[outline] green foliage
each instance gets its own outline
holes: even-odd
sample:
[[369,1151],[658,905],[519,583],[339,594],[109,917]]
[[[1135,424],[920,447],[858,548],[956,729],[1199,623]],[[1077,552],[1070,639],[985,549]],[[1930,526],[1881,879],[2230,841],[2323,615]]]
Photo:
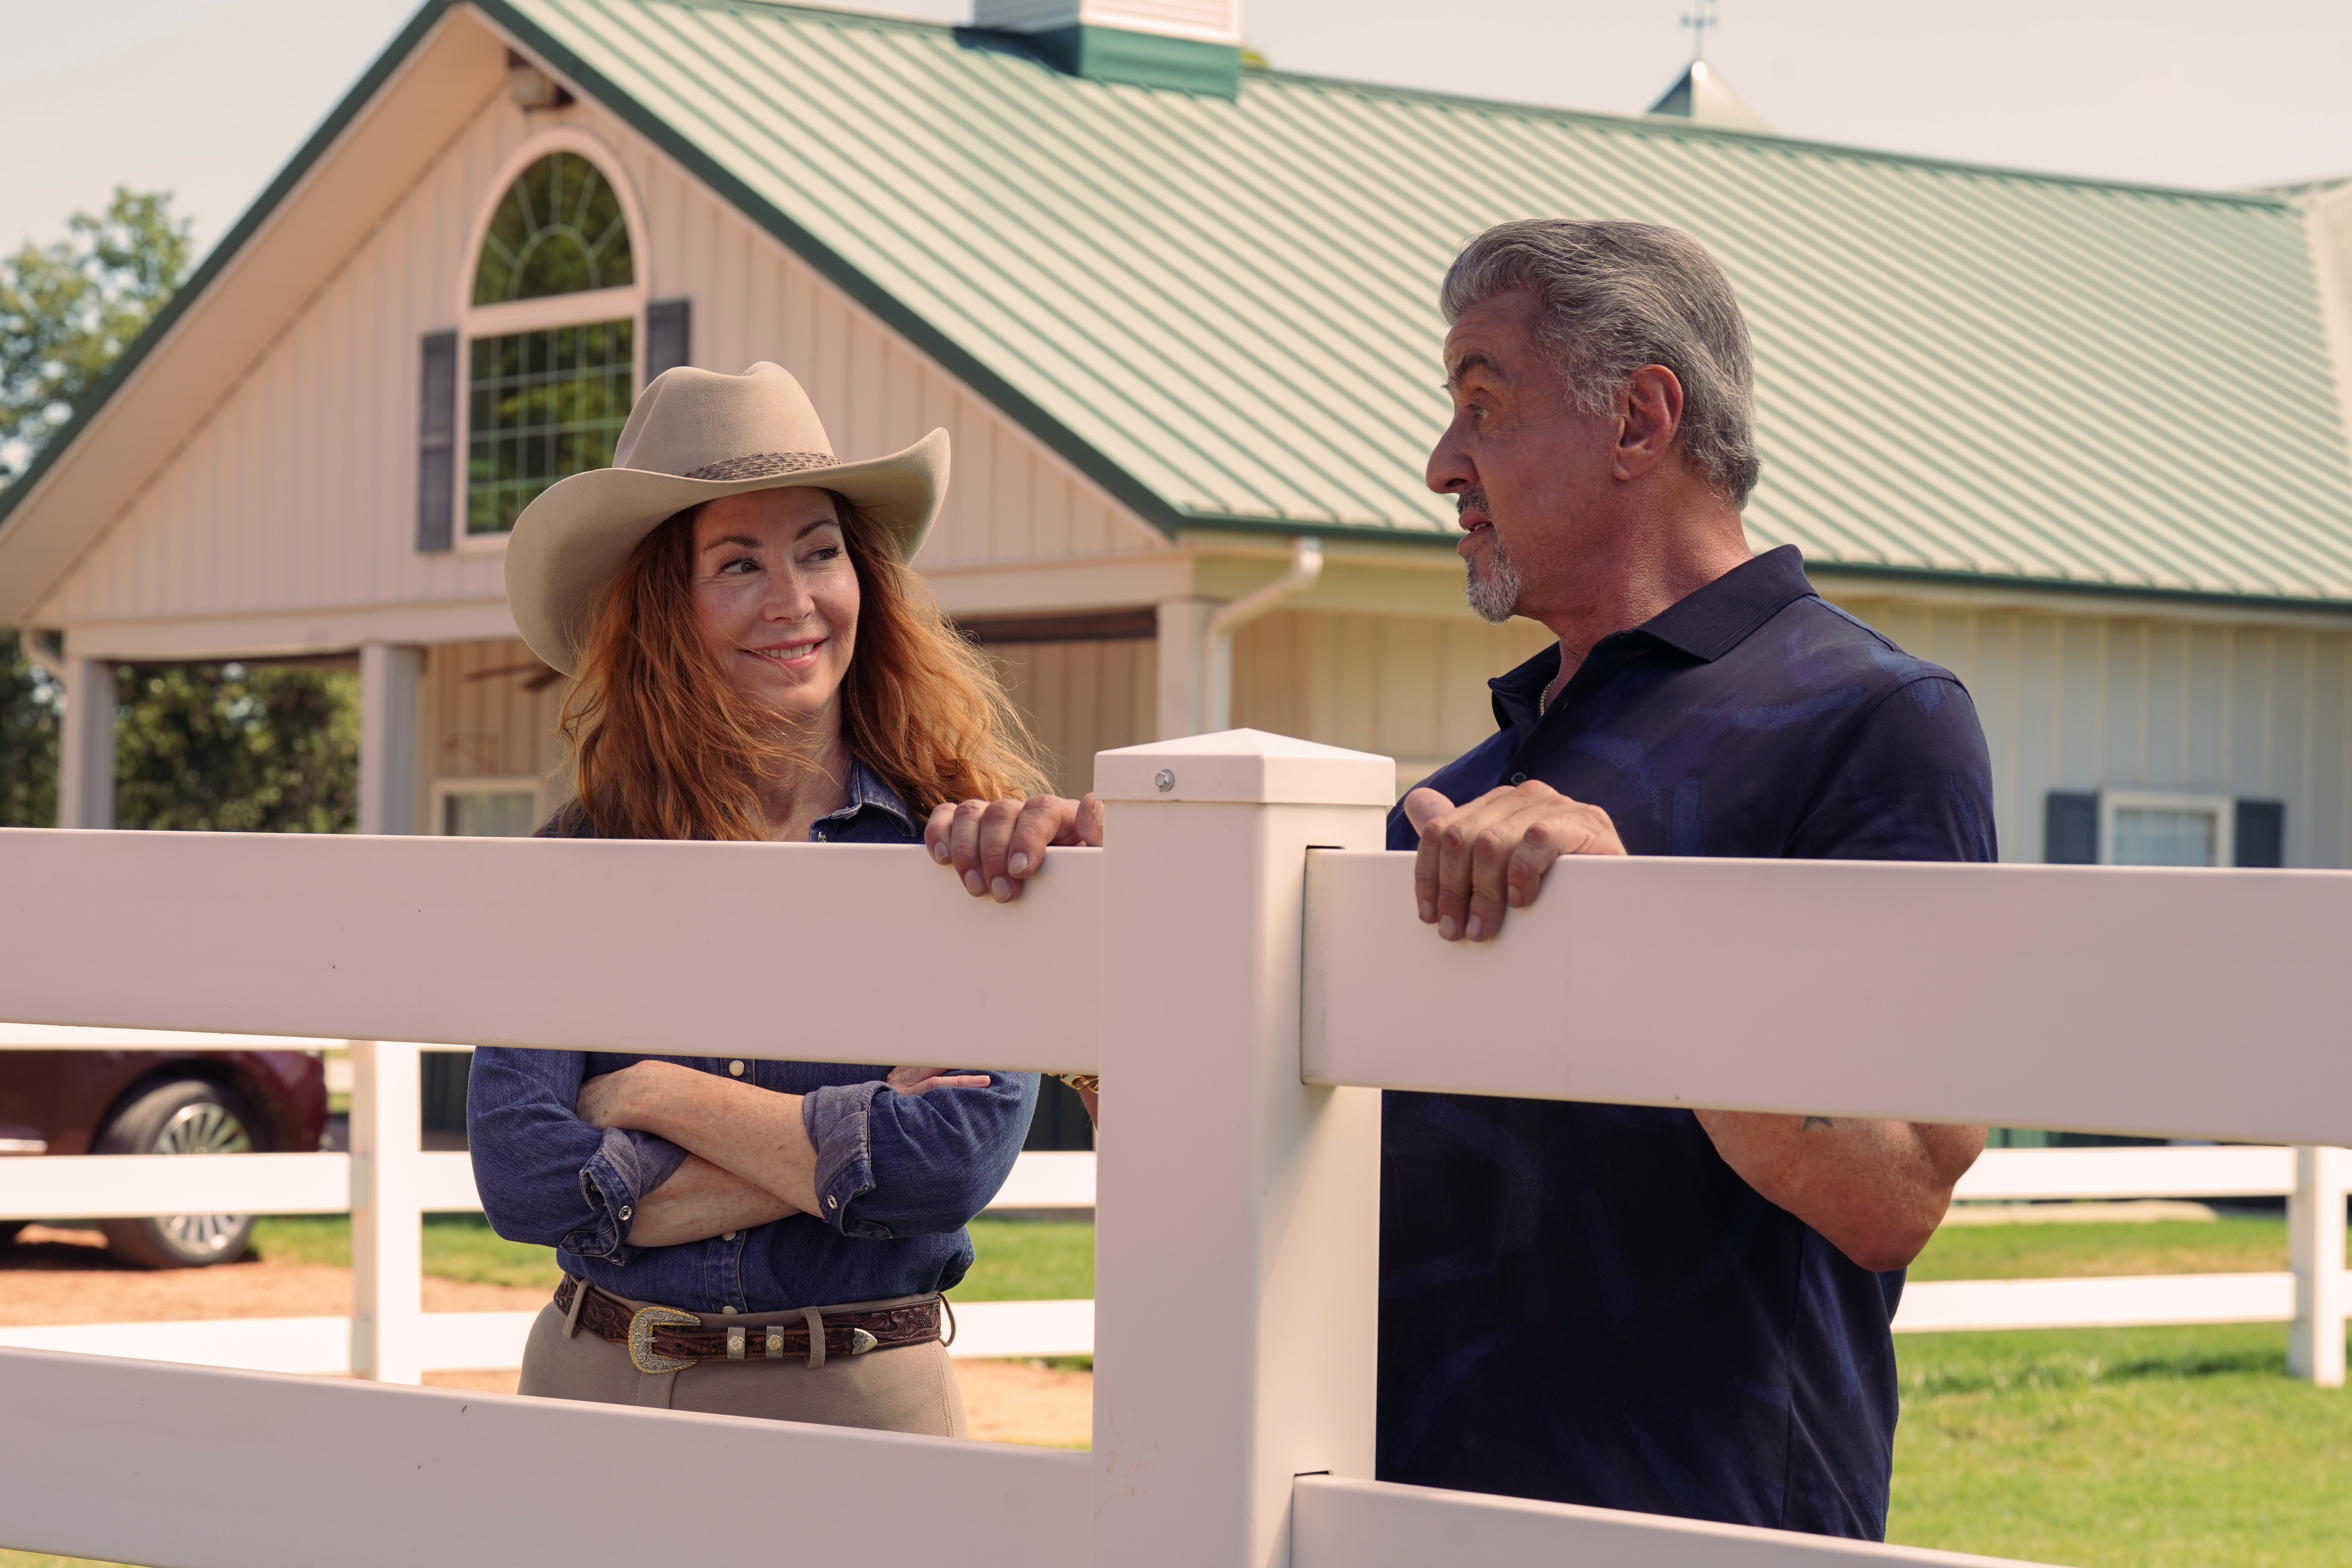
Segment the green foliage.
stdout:
[[25,656],[16,633],[0,634],[0,826],[49,826],[56,821],[56,790],[62,692],[45,669]]
[[357,820],[359,714],[358,675],[352,669],[226,664],[121,668],[118,673],[117,823],[123,827],[224,831],[342,832],[353,830]]
[[514,183],[493,216],[478,262],[473,303],[479,305],[627,285],[635,278],[630,238],[617,195],[594,165],[574,154],[553,153],[536,161]]
[[135,193],[119,185],[102,216],[79,212],[68,220],[68,237],[42,249],[27,242],[12,257],[0,258],[0,486],[20,474],[87,392],[165,305],[187,275],[192,258],[191,221],[172,215],[170,193]]

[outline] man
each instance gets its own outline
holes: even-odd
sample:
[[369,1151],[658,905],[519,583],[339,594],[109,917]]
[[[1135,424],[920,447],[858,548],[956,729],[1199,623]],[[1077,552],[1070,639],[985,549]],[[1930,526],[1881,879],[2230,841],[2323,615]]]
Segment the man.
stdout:
[[[1676,231],[1632,224],[1533,221],[1497,226],[1471,243],[1444,279],[1444,365],[1454,416],[1428,462],[1427,483],[1457,500],[1470,605],[1490,621],[1525,615],[1556,633],[1559,644],[1491,683],[1499,732],[1409,794],[1391,820],[1391,848],[1416,850],[1420,914],[1445,940],[1491,940],[1560,853],[1990,860],[1995,856],[1987,748],[1963,687],[1813,595],[1793,547],[1750,558],[1739,511],[1755,480],[1746,326],[1727,283],[1700,245]],[[1866,1538],[1883,1538],[1897,1400],[1889,1323],[1905,1276],[1982,1144],[1984,1129],[1391,1092],[1384,1103],[1379,1473],[1383,1479]],[[1821,984],[1841,984],[1835,952],[1822,952]]]

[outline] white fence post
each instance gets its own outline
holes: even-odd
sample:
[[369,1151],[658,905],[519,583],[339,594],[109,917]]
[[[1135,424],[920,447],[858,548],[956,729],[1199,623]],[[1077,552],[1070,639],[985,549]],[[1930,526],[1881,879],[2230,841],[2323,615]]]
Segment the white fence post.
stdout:
[[2290,1268],[2294,1277],[2295,1314],[2290,1332],[2288,1362],[2290,1374],[2326,1387],[2342,1387],[2346,1378],[2346,1320],[2348,1306],[2345,1286],[2347,1194],[2352,1187],[2352,1149],[2305,1146],[2295,1149],[2296,1186],[2289,1203]]
[[415,1044],[352,1040],[350,1047],[352,1069],[351,1109],[352,1279],[352,1372],[355,1377],[410,1384],[421,1383],[423,1355],[421,1314],[421,1049]]
[[1378,847],[1395,775],[1390,760],[1241,730],[1098,754],[1096,786],[1111,804],[1107,856],[1103,1126],[1098,1147],[1094,1563],[1107,1568],[1283,1568],[1294,1475],[1311,1472],[1369,1478],[1372,1455],[1377,1292],[1378,1091],[1304,1087],[1298,1060],[1305,864],[1309,847]]

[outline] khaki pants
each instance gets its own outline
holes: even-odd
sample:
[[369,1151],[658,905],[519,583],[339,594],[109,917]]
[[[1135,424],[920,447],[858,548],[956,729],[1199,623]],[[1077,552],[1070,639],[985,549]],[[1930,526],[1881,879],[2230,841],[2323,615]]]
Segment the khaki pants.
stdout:
[[[637,1371],[625,1345],[608,1342],[583,1331],[566,1338],[563,1314],[550,1301],[534,1321],[523,1359],[519,1392],[528,1395],[961,1437],[966,1435],[965,1407],[949,1355],[939,1342],[828,1357],[823,1367],[811,1369],[804,1359],[701,1362],[674,1373],[650,1374]],[[745,1325],[755,1346],[769,1323],[800,1326],[805,1319],[797,1311],[704,1317],[706,1326]],[[824,1308],[825,1314],[907,1304],[926,1298],[913,1297]],[[650,1304],[630,1300],[632,1310]]]

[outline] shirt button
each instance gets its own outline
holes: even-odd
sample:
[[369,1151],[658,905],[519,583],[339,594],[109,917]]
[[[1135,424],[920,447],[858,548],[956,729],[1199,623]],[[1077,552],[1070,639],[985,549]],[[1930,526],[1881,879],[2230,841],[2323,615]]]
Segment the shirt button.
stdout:
[[826,1205],[828,1208],[833,1208],[837,1206],[837,1199],[832,1195],[828,1195],[826,1199]]
[[1511,775],[1509,783],[1514,785],[1523,784],[1528,779],[1528,775],[1522,772]]
[[745,1071],[745,1063],[740,1059],[730,1061],[728,1070],[731,1076],[739,1078],[742,1077]]
[[633,1217],[633,1206],[625,1205],[618,1211],[618,1218],[625,1223]]
[[737,1308],[732,1305],[723,1305],[722,1311],[725,1315],[734,1315],[737,1311]]
[[720,1239],[730,1242],[737,1238],[738,1232],[730,1230],[724,1233]]

